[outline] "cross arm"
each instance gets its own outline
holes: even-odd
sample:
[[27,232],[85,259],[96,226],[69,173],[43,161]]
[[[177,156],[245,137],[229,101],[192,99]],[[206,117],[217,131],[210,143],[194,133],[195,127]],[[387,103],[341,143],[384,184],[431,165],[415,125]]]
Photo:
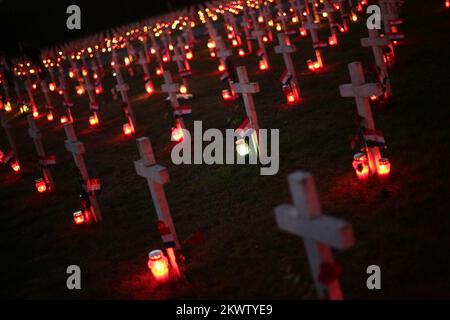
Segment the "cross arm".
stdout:
[[162,84],[162,88],[161,86],[163,92],[168,93],[178,92],[179,88],[179,85],[176,83],[172,83],[168,84]]
[[382,89],[380,84],[378,83],[368,83],[370,84],[365,84],[358,86],[354,86],[351,84],[344,84],[339,86],[340,94],[343,97],[361,97],[380,96],[382,93]]
[[342,220],[326,216],[321,216],[311,219],[307,219],[296,216],[296,208],[286,203],[275,208],[275,216],[279,228],[287,232],[304,238],[311,239],[337,249],[346,250],[353,246],[355,242],[352,227],[350,224]]
[[65,144],[66,150],[67,150],[73,154],[80,155],[84,153],[85,153],[85,148],[83,143],[78,141],[72,142],[74,141],[66,140],[65,139]]
[[238,93],[248,93],[252,94],[257,93],[260,91],[258,83],[233,83],[232,86],[234,90]]
[[291,45],[292,46],[281,45],[274,47],[275,53],[281,54],[284,53],[292,53],[296,52],[296,50],[295,46]]
[[386,37],[379,37],[377,38],[362,38],[361,40],[361,44],[363,47],[376,46],[381,47],[386,46],[390,44],[390,40]]
[[138,175],[150,180],[156,182],[160,184],[165,184],[169,182],[170,180],[167,168],[164,167],[160,165],[155,164],[157,165],[146,166],[143,161],[144,160],[138,160],[134,162],[135,168]]

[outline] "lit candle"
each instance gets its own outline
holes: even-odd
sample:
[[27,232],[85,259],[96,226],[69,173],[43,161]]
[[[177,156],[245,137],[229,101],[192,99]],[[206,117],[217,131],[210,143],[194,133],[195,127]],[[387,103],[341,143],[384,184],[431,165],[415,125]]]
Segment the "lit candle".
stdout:
[[75,224],[78,225],[84,224],[87,220],[85,214],[84,215],[83,211],[77,211],[73,213],[73,219]]
[[154,250],[149,253],[148,258],[147,266],[151,271],[156,281],[161,284],[168,282],[169,278],[169,264],[167,259],[164,254],[161,250]]
[[50,111],[47,115],[47,120],[49,121],[53,121],[54,119],[53,113],[51,112]]
[[132,127],[129,123],[125,123],[127,124],[123,124],[123,132],[125,136],[129,136],[133,134],[134,133],[134,129]]
[[41,178],[36,180],[35,183],[36,188],[39,193],[43,193],[47,191],[47,185],[44,179]]
[[386,158],[381,158],[378,162],[377,170],[378,176],[380,179],[381,180],[387,180],[389,177],[391,169],[391,165],[389,160]]
[[10,165],[13,171],[15,172],[19,172],[20,170],[21,169],[19,164],[17,160],[15,160],[11,162]]
[[368,180],[370,171],[369,170],[368,160],[366,154],[362,153],[358,153],[354,155],[353,166],[354,169],[359,180],[364,182]]

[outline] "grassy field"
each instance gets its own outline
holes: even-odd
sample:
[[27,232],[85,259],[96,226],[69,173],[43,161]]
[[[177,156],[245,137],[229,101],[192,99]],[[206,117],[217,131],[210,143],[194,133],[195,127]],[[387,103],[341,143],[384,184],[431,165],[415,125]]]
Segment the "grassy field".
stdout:
[[[22,176],[16,175],[8,168],[0,166],[0,223],[1,229],[0,298],[125,299],[238,298],[316,299],[302,240],[278,231],[272,208],[290,199],[286,176],[299,168],[314,173],[324,213],[352,222],[357,240],[356,246],[347,252],[336,252],[335,257],[343,267],[341,282],[346,299],[450,298],[449,254],[450,242],[449,165],[450,115],[447,91],[449,87],[449,35],[448,12],[434,2],[407,1],[402,11],[407,40],[397,51],[399,63],[391,72],[394,100],[388,107],[373,109],[377,127],[385,133],[389,148],[383,153],[392,160],[392,180],[385,184],[358,185],[352,167],[351,137],[357,133],[355,99],[339,97],[338,85],[349,82],[347,63],[360,60],[366,67],[373,63],[371,50],[360,46],[359,39],[367,35],[362,22],[350,25],[350,33],[343,36],[339,47],[325,50],[326,73],[306,74],[305,60],[313,57],[309,38],[294,41],[298,51],[294,56],[304,100],[300,106],[281,110],[277,108],[283,101],[279,79],[284,67],[282,59],[269,48],[272,73],[258,72],[255,58],[234,58],[234,65],[247,65],[250,79],[260,84],[261,93],[254,95],[261,128],[280,128],[280,173],[275,176],[260,176],[258,166],[174,166],[170,160],[170,115],[162,93],[148,98],[144,92],[141,77],[128,78],[131,100],[138,122],[137,136],[127,140],[120,133],[123,120],[119,101],[113,101],[108,93],[113,83],[108,73],[104,83],[106,94],[100,98],[102,127],[93,130],[88,127],[88,98],[75,99],[75,127],[87,150],[85,157],[91,176],[100,178],[103,186],[99,201],[104,217],[102,224],[77,227],[72,224],[71,215],[78,206],[77,182],[71,155],[64,149],[65,131],[55,122],[37,121],[43,132],[45,149],[57,156],[58,164],[53,170],[57,190],[55,194],[37,194],[33,182],[40,174],[32,141],[27,134],[25,118],[19,117],[11,121],[24,164]],[[139,158],[135,137],[150,136],[158,163],[168,167],[172,181],[165,188],[179,238],[184,239],[199,231],[206,239],[202,245],[184,247],[186,279],[157,289],[146,266],[147,252],[162,246],[154,223],[156,215],[145,180],[136,175],[133,162]],[[235,112],[221,101],[220,92],[224,88],[216,71],[217,61],[210,60],[203,40],[194,51],[195,61],[191,64],[194,74],[191,80],[193,119],[203,121],[204,128],[236,128],[245,117],[242,104]],[[382,268],[382,290],[373,293],[366,288],[366,268],[373,263]],[[72,264],[80,265],[82,273],[82,291],[66,290],[66,267]],[[7,149],[5,135],[1,132],[0,149]],[[155,78],[155,86],[160,89],[161,79]],[[60,99],[53,96],[56,105],[61,108]],[[323,40],[328,31],[325,27],[321,31]]]

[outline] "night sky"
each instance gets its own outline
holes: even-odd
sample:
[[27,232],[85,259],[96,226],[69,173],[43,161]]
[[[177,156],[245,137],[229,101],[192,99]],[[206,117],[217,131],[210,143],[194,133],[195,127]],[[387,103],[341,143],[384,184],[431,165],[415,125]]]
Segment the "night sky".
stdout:
[[[32,47],[43,47],[105,29],[168,12],[170,8],[177,9],[200,2],[199,0],[130,0],[118,2],[109,0],[71,1],[64,0],[52,1],[38,1],[0,0],[0,51],[12,56],[19,52],[19,46]],[[69,16],[66,12],[67,7],[72,4],[80,5],[81,10],[81,18],[82,30],[67,30],[66,21]]]

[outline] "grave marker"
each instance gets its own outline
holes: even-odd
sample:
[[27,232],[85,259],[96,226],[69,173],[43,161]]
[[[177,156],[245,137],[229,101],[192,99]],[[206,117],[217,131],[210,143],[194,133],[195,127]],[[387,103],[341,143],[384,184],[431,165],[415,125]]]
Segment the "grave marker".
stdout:
[[73,125],[70,123],[66,123],[64,127],[67,139],[65,141],[66,150],[72,153],[74,161],[80,177],[81,189],[80,199],[83,207],[83,213],[87,222],[93,221],[90,219],[93,218],[95,222],[102,222],[102,215],[97,200],[95,192],[98,189],[89,187],[93,185],[92,181],[98,181],[98,179],[90,179],[83,155],[85,152],[84,144],[78,140]]
[[289,186],[294,205],[287,204],[283,204],[275,208],[275,215],[277,223],[280,229],[287,232],[304,238],[304,242],[317,293],[320,299],[342,300],[343,296],[339,282],[340,267],[334,261],[331,249],[347,250],[353,246],[355,241],[351,225],[342,220],[323,215],[321,211],[319,200],[314,180],[311,174],[300,171],[298,171],[288,176]]
[[[180,249],[180,245],[174,225],[172,217],[163,186],[168,183],[170,179],[167,168],[156,164],[156,161],[149,137],[143,137],[138,139],[137,138],[139,152],[141,159],[134,162],[135,168],[138,175],[146,179],[150,190],[153,202],[158,218],[158,228],[167,251],[171,265],[176,276],[180,277],[180,272],[174,251]],[[165,232],[161,230],[165,228]]]

